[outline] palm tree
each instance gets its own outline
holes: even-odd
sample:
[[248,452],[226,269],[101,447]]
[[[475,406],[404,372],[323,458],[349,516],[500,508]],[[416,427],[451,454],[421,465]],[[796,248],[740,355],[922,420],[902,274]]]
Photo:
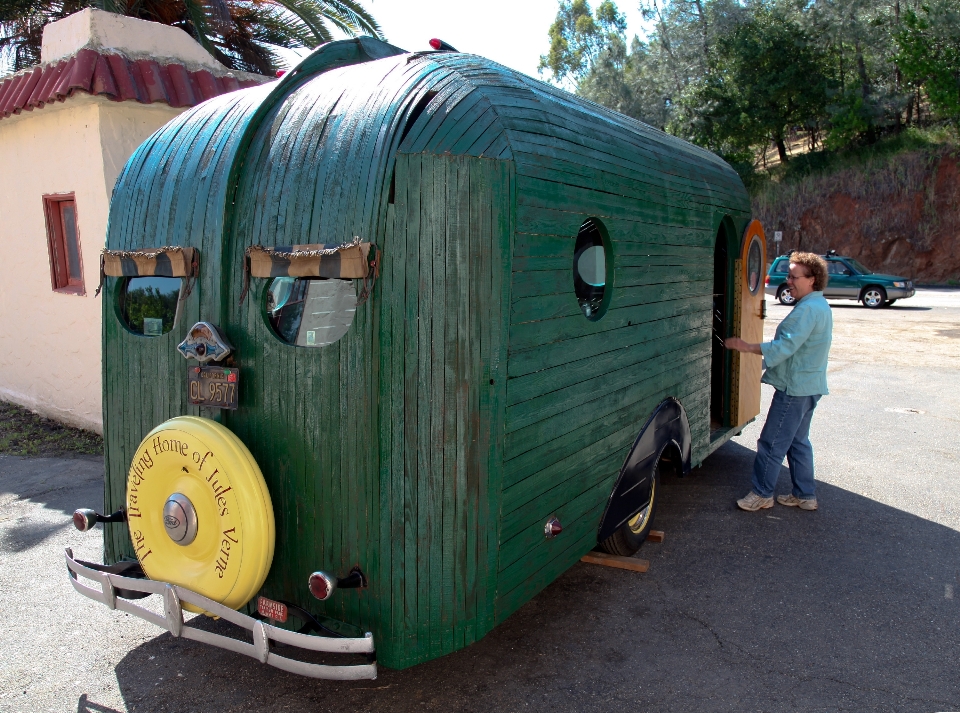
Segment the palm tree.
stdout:
[[181,28],[192,36],[219,61],[231,69],[273,75],[282,61],[275,48],[311,48],[332,39],[331,26],[348,35],[368,34],[380,38],[382,33],[375,19],[355,0],[0,0],[0,70],[15,71],[39,63],[43,26],[88,7],[93,7]]

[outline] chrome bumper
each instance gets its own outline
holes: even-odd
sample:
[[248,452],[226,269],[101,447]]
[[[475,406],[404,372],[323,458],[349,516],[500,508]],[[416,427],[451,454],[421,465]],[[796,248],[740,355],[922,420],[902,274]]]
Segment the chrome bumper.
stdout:
[[887,299],[903,299],[911,297],[916,294],[915,288],[891,288],[887,289]]
[[[112,609],[117,609],[132,614],[169,631],[172,635],[205,643],[255,658],[261,662],[295,674],[321,679],[340,680],[376,679],[377,667],[375,662],[357,665],[326,665],[306,663],[283,657],[271,652],[269,644],[271,640],[303,649],[328,653],[371,654],[375,652],[372,633],[368,632],[364,638],[328,638],[297,633],[278,628],[224,606],[183,587],[160,581],[130,578],[98,571],[86,567],[74,560],[72,550],[67,547],[65,557],[71,584],[77,592]],[[187,602],[252,632],[253,644],[194,628],[184,624],[181,601]],[[118,589],[161,595],[164,601],[164,617],[116,595]],[[102,592],[78,581],[80,576],[101,585]]]

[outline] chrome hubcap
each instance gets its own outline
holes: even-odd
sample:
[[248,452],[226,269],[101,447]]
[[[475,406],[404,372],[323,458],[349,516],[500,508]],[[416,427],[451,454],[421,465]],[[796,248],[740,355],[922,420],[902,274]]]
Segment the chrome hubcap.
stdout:
[[172,541],[179,545],[185,546],[190,544],[196,539],[198,524],[196,511],[191,501],[184,495],[180,493],[174,493],[165,502],[163,510],[163,520],[166,531]]
[[865,293],[864,300],[866,304],[872,307],[877,305],[881,302],[881,298],[879,292],[872,290]]

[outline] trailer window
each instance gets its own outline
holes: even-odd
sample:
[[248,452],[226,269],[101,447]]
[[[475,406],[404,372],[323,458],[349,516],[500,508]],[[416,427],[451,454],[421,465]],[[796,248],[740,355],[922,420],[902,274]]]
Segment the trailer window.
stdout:
[[749,248],[747,256],[747,270],[746,270],[749,292],[753,295],[758,295],[761,286],[762,252],[759,236],[754,236]]
[[609,248],[605,245],[601,224],[596,219],[590,218],[584,222],[579,231],[574,251],[573,272],[575,293],[584,316],[592,320],[598,320],[602,315],[607,303],[604,299],[608,292],[607,287],[609,270],[608,261]]
[[182,288],[182,278],[149,276],[128,278],[120,291],[120,314],[131,332],[144,336],[160,336],[171,331],[177,320]]
[[266,294],[266,311],[269,323],[276,335],[288,344],[309,347],[322,347],[338,341],[348,330],[352,323],[357,307],[356,289],[352,280],[313,278],[277,277],[271,282]]

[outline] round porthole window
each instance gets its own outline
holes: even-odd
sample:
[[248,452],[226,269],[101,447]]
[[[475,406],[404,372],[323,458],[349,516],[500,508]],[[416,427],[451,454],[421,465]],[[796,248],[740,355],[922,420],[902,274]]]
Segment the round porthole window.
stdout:
[[747,258],[747,285],[751,294],[756,295],[759,291],[762,280],[762,249],[759,236],[754,236],[749,247]]
[[336,342],[347,332],[355,316],[357,304],[356,289],[352,280],[317,278],[279,277],[272,280],[266,294],[266,310],[268,321],[275,334],[287,344],[308,347],[322,347]]
[[601,317],[609,300],[604,299],[608,296],[608,257],[609,251],[605,245],[599,221],[591,218],[584,222],[579,231],[574,251],[573,272],[575,293],[582,312],[589,320],[596,320]]
[[121,317],[130,331],[138,335],[154,337],[169,333],[177,321],[182,287],[182,278],[166,277],[135,277],[127,279],[121,287],[119,302]]

